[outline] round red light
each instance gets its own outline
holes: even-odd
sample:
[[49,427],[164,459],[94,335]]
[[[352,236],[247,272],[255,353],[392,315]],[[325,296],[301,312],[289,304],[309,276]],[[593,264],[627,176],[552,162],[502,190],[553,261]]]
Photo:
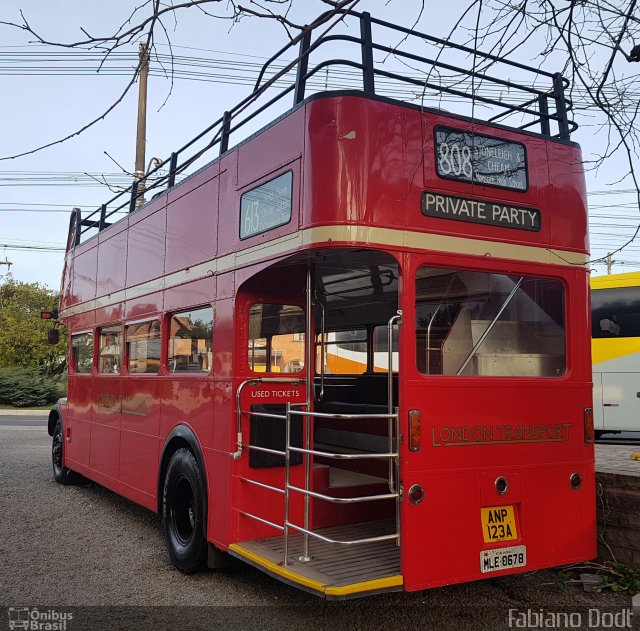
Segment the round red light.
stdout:
[[422,486],[418,484],[415,484],[410,487],[408,494],[409,500],[414,505],[420,504],[424,498],[424,490]]

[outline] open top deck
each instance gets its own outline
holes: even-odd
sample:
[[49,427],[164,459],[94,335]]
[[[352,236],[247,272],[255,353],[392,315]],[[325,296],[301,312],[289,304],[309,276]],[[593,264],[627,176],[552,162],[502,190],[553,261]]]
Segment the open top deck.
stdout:
[[[351,10],[341,10],[323,15],[268,60],[261,70],[252,93],[129,187],[83,218],[80,208],[73,211],[67,250],[112,224],[117,213],[136,211],[148,200],[209,165],[215,150],[221,155],[228,151],[232,139],[252,133],[261,126],[291,112],[315,94],[331,92],[337,95],[358,94],[388,102],[400,101],[418,109],[457,115],[475,121],[567,142],[577,126],[568,116],[573,106],[563,93],[568,83],[559,73],[550,73],[391,23]],[[292,97],[292,109],[287,109],[287,99]]]

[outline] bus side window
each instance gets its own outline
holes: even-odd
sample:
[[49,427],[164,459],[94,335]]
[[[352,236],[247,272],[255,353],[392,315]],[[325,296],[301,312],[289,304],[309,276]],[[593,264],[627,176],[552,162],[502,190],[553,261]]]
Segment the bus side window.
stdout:
[[160,323],[158,319],[145,322],[129,325],[126,328],[127,360],[128,364],[127,368],[129,373],[158,373],[160,366]]
[[99,332],[99,346],[98,373],[117,374],[121,373],[122,361],[122,334],[120,326],[115,327],[108,327],[102,328]]
[[93,366],[93,354],[94,346],[92,333],[84,333],[71,336],[72,364],[73,372],[81,374],[91,374]]
[[168,354],[168,366],[170,372],[195,372],[206,373],[211,371],[212,361],[213,309],[209,306],[175,313],[171,318]]

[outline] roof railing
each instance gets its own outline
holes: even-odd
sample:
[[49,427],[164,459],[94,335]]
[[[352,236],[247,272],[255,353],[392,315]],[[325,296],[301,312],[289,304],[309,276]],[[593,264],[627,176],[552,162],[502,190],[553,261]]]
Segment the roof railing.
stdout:
[[[294,109],[310,95],[313,82],[324,69],[327,77],[330,69],[343,68],[336,72],[348,83],[339,89],[322,86],[312,92],[342,92],[356,89],[350,81],[355,77],[358,83],[357,91],[369,97],[385,98],[384,93],[394,87],[392,100],[399,101],[397,90],[407,86],[419,88],[406,100],[426,109],[440,109],[429,104],[435,96],[439,105],[445,99],[460,101],[472,110],[463,114],[475,120],[527,130],[537,126],[542,136],[567,140],[578,125],[568,117],[573,103],[564,95],[569,83],[558,73],[551,73],[372,17],[370,13],[342,10],[326,12],[272,56],[261,69],[253,91],[240,102],[166,159],[83,219],[79,209],[74,209],[71,217],[69,247],[77,245],[93,230],[101,231],[112,224],[106,220],[117,213],[138,211],[138,199],[155,190],[159,194],[176,185],[177,178],[217,146],[220,156],[229,150],[230,136],[247,125],[292,92]],[[354,44],[360,47],[360,61],[342,58],[315,59],[321,49],[335,41],[344,45]],[[410,64],[423,64],[425,71],[409,66],[419,73],[414,76],[381,67],[390,59],[406,67]],[[400,43],[394,47],[375,42],[372,33],[374,28],[400,37]],[[357,18],[359,25],[359,35],[334,33],[337,23]],[[472,68],[441,60],[445,51],[473,57]],[[411,46],[419,48],[429,46],[437,53],[431,58],[412,50]],[[280,89],[278,84],[295,70],[295,81]],[[298,47],[294,61],[285,61],[285,55]],[[489,116],[480,119],[477,111],[489,108]],[[213,134],[204,146],[196,149],[195,145]],[[504,77],[512,73],[520,77],[518,82]],[[382,53],[382,60],[375,60],[375,53]],[[508,98],[504,98],[502,90],[507,90]],[[517,125],[511,119],[518,118]]]

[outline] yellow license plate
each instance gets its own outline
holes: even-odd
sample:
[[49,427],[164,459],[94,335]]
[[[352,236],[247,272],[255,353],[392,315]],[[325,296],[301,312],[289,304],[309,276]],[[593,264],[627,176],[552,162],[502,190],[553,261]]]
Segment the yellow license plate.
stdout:
[[484,541],[486,543],[498,542],[518,539],[514,507],[510,506],[485,507],[481,509],[481,518]]

